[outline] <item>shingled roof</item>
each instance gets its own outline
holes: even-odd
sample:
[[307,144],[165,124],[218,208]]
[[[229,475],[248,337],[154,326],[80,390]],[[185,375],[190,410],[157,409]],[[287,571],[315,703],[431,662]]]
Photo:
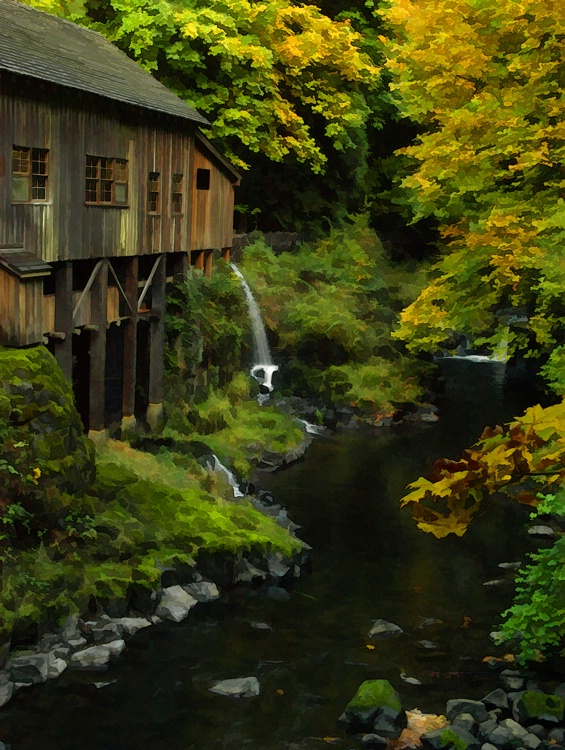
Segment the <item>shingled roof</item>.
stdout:
[[13,0],[0,0],[0,69],[108,98],[147,109],[186,119],[205,125],[209,124],[205,118],[175,95],[99,33]]

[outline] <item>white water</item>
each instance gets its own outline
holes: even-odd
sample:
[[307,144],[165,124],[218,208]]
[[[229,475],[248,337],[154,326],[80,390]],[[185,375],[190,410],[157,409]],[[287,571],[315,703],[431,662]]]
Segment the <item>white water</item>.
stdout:
[[[482,363],[492,362],[497,363],[506,363],[508,360],[508,335],[505,335],[498,344],[495,345],[491,355],[460,354],[450,355],[445,355],[442,359],[448,358],[466,360],[471,362]],[[465,348],[469,348],[469,343],[467,338]]]
[[318,435],[322,435],[326,433],[327,429],[323,426],[316,425],[311,423],[304,419],[298,418],[296,420],[304,426],[305,430],[308,434]]
[[226,479],[229,485],[232,487],[234,498],[244,497],[244,493],[240,491],[238,482],[234,474],[226,467],[222,463],[216,455],[217,454],[212,454],[214,461],[213,467],[208,464],[208,467],[212,470],[221,473]]
[[235,264],[231,263],[231,268],[238,277],[246,297],[252,329],[254,345],[254,364],[250,371],[251,376],[261,384],[268,392],[259,395],[258,400],[262,404],[269,399],[269,393],[273,391],[272,376],[279,368],[273,364],[266,333],[259,308],[251,290],[245,278]]

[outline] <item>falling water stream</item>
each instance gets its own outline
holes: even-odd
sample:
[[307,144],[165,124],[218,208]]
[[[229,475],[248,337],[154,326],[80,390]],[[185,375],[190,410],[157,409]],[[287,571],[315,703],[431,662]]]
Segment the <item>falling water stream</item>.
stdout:
[[259,382],[265,392],[260,395],[260,403],[268,399],[268,394],[273,391],[272,376],[279,368],[273,362],[260,310],[249,285],[244,276],[234,263],[230,263],[231,268],[238,277],[246,297],[252,329],[254,345],[254,363],[250,372],[251,376]]
[[[272,601],[263,590],[235,589],[216,603],[198,606],[182,624],[164,622],[129,641],[125,654],[104,673],[66,672],[57,680],[21,691],[0,713],[0,739],[18,750],[322,750],[321,737],[337,736],[341,750],[360,747],[335,722],[362,680],[388,678],[399,691],[405,706],[430,711],[443,711],[448,697],[480,698],[498,686],[496,677],[481,660],[496,650],[488,636],[512,596],[512,573],[498,568],[499,563],[520,560],[536,545],[525,532],[527,510],[508,501],[497,503],[481,516],[464,538],[439,540],[417,531],[409,513],[398,509],[403,490],[440,455],[454,457],[479,435],[484,425],[511,419],[536,398],[518,382],[509,383],[501,363],[452,360],[444,363],[445,393],[440,402],[441,421],[433,424],[400,425],[383,429],[349,430],[316,438],[305,459],[285,471],[262,475],[262,482],[303,528],[297,533],[313,547],[313,572],[298,579],[287,602]],[[212,694],[208,688],[219,679],[255,675],[261,683],[260,697],[236,700]],[[406,632],[400,638],[373,643],[369,651],[367,633],[376,617],[395,622]],[[401,672],[421,680],[421,687],[402,682]],[[419,627],[427,617],[442,621],[429,627]],[[267,623],[269,630],[252,627],[256,622]],[[502,582],[494,586],[482,585],[496,578]]]

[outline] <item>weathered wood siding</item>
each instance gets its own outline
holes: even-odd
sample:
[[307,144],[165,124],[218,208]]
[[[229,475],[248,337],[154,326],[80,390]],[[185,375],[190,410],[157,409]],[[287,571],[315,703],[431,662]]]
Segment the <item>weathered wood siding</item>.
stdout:
[[[190,248],[190,200],[191,159],[194,138],[189,124],[147,112],[136,113],[100,99],[36,83],[28,88],[3,73],[0,80],[0,243],[22,243],[26,249],[49,263],[60,260],[140,255],[156,253],[187,252]],[[46,203],[13,203],[11,193],[11,151],[13,145],[49,149],[49,197]],[[128,160],[128,207],[85,205],[85,159],[86,155]],[[161,173],[161,205],[159,215],[148,214],[147,185],[149,171]],[[183,213],[174,217],[172,209],[172,174],[183,174]],[[223,228],[232,223],[233,203],[222,203],[230,217],[209,214],[209,221]],[[207,236],[217,235],[218,229],[207,229]],[[229,180],[223,177],[231,192]]]
[[20,346],[41,343],[43,338],[42,321],[43,289],[43,279],[37,279],[23,280],[0,268],[0,340],[7,345]]
[[[232,182],[221,168],[196,143],[192,165],[192,231],[191,250],[218,249],[223,249],[232,246],[233,231],[234,188]],[[197,173],[198,169],[210,170],[210,184],[207,190],[197,189]]]

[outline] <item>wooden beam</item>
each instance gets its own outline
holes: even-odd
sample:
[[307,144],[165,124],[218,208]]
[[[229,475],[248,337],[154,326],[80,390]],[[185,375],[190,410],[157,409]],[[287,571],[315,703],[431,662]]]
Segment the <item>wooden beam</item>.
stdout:
[[89,401],[89,436],[98,438],[105,428],[105,372],[106,350],[107,312],[108,266],[107,258],[99,261],[99,269],[91,284],[91,323],[98,326],[98,331],[90,330],[90,378]]
[[57,361],[65,376],[68,380],[72,380],[72,341],[73,319],[73,266],[71,261],[66,261],[55,269],[55,332],[64,334],[61,338],[57,337],[57,342],[55,348],[55,354]]
[[166,265],[164,255],[161,261],[154,269],[154,275],[152,285],[152,307],[151,311],[153,315],[150,322],[150,331],[149,396],[149,404],[147,410],[147,421],[152,429],[156,429],[161,422],[163,410],[163,386],[164,364],[165,328],[166,282]]
[[[138,301],[137,306],[138,311],[141,310],[142,304],[147,293],[153,281],[155,275],[157,271],[161,264],[165,265],[165,260],[164,256],[160,255],[156,258],[148,278],[145,282],[144,286]],[[164,269],[162,273],[165,273]]]
[[212,277],[213,259],[214,250],[209,250],[205,252],[204,263],[204,275],[207,277]]
[[138,282],[138,256],[127,260],[126,266],[125,287],[125,295],[128,305],[132,311],[132,315],[125,324],[124,337],[123,399],[122,416],[122,432],[130,432],[135,429],[136,423],[134,413],[135,407],[136,374],[138,317],[137,306]]

